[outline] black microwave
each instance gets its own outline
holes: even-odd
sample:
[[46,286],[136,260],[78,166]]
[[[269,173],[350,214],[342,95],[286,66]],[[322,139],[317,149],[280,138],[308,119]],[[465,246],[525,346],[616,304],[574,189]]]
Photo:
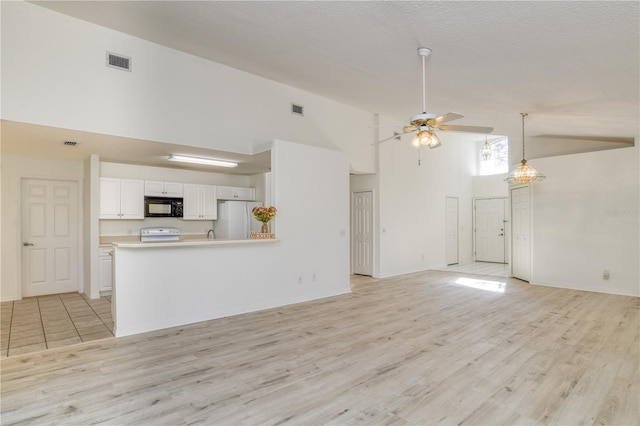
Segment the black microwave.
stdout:
[[181,198],[146,197],[145,198],[145,217],[183,217],[183,199]]

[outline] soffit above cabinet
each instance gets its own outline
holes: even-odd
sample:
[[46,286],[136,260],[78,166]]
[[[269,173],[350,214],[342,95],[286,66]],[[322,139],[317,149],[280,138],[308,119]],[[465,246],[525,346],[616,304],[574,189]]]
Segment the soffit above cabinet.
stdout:
[[[84,160],[92,154],[99,155],[100,161],[219,173],[243,175],[251,175],[271,171],[271,152],[267,151],[252,155],[215,150],[197,147],[114,136],[12,121],[1,120],[2,152],[49,158],[75,160]],[[179,154],[229,160],[238,162],[238,166],[234,168],[218,167],[168,161],[169,154]],[[65,144],[65,141],[77,142],[75,145]]]

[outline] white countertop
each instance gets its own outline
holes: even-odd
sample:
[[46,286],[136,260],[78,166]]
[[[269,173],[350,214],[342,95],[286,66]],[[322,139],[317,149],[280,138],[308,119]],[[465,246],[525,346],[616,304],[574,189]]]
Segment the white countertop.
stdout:
[[158,242],[150,241],[145,242],[137,241],[129,241],[113,242],[113,247],[124,248],[156,248],[179,247],[192,247],[197,246],[208,247],[217,246],[240,245],[272,244],[280,242],[282,240],[275,238],[277,239],[245,239],[237,240],[215,239],[191,239],[176,241],[162,241]]

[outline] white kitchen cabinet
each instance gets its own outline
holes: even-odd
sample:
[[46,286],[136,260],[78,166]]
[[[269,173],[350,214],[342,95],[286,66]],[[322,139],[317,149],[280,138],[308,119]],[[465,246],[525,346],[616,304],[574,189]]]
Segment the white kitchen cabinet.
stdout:
[[217,220],[217,207],[216,186],[210,185],[184,184],[183,215],[183,220]]
[[99,247],[99,290],[100,292],[112,290],[112,258],[111,254],[114,249],[111,246],[107,247]]
[[144,182],[140,180],[101,177],[100,180],[100,219],[144,219]]
[[255,201],[255,188],[249,187],[241,187],[221,186],[217,186],[217,200],[227,200],[250,201]]
[[162,197],[183,198],[183,184],[174,182],[148,181],[144,181],[144,196]]

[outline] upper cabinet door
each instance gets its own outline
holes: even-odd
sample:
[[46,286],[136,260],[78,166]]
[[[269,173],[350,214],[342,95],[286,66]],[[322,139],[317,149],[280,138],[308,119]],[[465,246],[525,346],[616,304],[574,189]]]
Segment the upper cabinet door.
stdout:
[[247,187],[218,186],[217,192],[217,196],[218,200],[227,200],[250,201],[255,201],[255,188]]
[[183,198],[183,184],[181,183],[170,182],[154,181],[144,181],[144,196],[163,197],[168,197]]
[[233,200],[235,199],[234,194],[234,187],[226,186],[217,186],[217,198],[220,200]]
[[217,215],[216,186],[210,185],[184,184],[183,220],[217,220]]
[[120,219],[120,179],[114,178],[104,178],[100,178],[100,219]]
[[164,189],[165,193],[164,196],[169,197],[182,198],[183,196],[183,184],[181,183],[169,182],[164,182]]
[[200,211],[199,192],[200,185],[192,184],[184,184],[183,216],[183,220],[198,220],[200,215]]
[[144,181],[144,196],[153,196],[160,197],[164,195],[164,182],[156,181]]
[[100,219],[144,219],[144,182],[141,180],[110,178],[102,177],[100,181]]
[[216,190],[216,186],[208,185],[202,185],[201,192],[201,212],[202,214],[201,219],[212,220],[217,220],[217,205]]
[[248,201],[255,201],[255,188],[245,187],[237,187],[235,188],[237,199],[236,197],[237,200]]
[[144,219],[144,192],[143,181],[139,180],[121,179],[120,190],[121,205],[120,207],[121,215],[121,219]]

